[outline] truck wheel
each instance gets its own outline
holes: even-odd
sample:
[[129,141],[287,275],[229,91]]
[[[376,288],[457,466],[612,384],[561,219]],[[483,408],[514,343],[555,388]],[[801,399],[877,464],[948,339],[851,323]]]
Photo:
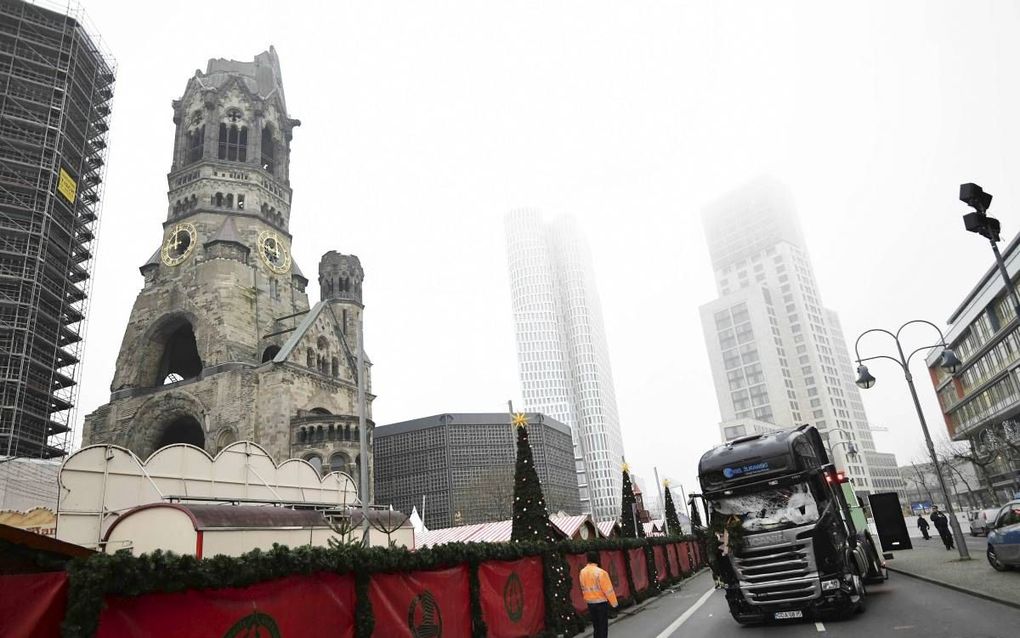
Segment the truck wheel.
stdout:
[[989,546],[986,554],[989,564],[997,571],[1003,572],[1008,571],[1012,568],[1001,561],[998,557],[993,547]]
[[851,591],[847,598],[844,608],[838,613],[838,617],[842,619],[847,619],[852,618],[855,614],[863,612],[865,608],[866,589],[864,581],[859,572],[855,564],[851,568]]

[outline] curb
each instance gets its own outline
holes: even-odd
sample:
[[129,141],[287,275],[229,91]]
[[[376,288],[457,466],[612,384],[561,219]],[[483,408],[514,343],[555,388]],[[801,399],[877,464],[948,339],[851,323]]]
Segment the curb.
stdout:
[[[651,596],[640,603],[618,611],[616,616],[610,618],[608,623],[610,626],[618,622],[626,619],[634,615],[645,606],[660,599],[662,595],[670,592],[679,590],[687,583],[704,572],[709,571],[708,567],[703,567],[655,596]],[[588,638],[593,636],[593,629],[589,624],[583,632],[575,635],[575,638]]]
[[937,585],[962,593],[1015,608],[1020,609],[1020,602],[991,595],[969,589],[944,581],[910,572],[905,570],[893,567],[887,564],[886,566],[887,570],[891,571],[933,584]]

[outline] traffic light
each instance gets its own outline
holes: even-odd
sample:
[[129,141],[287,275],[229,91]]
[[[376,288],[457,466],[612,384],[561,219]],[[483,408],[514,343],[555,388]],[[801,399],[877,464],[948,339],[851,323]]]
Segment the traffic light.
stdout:
[[844,471],[834,471],[826,474],[826,480],[828,484],[832,485],[836,485],[846,483],[852,481],[846,475]]

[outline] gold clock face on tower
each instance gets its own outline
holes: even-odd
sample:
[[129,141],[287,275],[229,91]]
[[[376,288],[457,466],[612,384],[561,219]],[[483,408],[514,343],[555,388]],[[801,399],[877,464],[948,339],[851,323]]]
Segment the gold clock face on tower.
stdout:
[[197,231],[191,223],[184,222],[172,226],[161,249],[162,262],[168,266],[177,266],[188,258],[194,250],[197,241]]
[[284,241],[276,232],[267,230],[261,232],[258,238],[257,245],[258,252],[263,261],[272,272],[279,274],[285,274],[289,271],[291,263],[291,258],[290,253]]

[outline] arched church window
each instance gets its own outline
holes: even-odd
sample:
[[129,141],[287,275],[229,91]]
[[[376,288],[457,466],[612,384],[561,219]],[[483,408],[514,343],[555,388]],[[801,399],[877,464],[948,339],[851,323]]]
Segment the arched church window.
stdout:
[[326,337],[320,336],[317,340],[317,348],[320,350],[325,350],[329,348],[329,343]]
[[333,472],[347,472],[350,461],[348,455],[339,452],[332,455],[329,460],[329,469]]
[[230,444],[236,442],[237,439],[234,431],[230,429],[226,429],[221,431],[217,438],[215,453],[217,454]]
[[214,206],[219,207],[223,207],[223,194],[219,192],[213,196],[213,202]]
[[336,440],[336,431],[335,426],[331,424],[328,426],[327,439],[332,442]]
[[175,382],[196,377],[201,373],[203,366],[197,348],[195,336],[191,325],[185,321],[170,332],[163,345],[163,351],[157,376],[154,382],[158,385]]
[[240,210],[244,210],[245,206],[245,195],[243,194],[238,194],[237,197],[237,208]]
[[331,373],[333,377],[339,377],[339,363],[338,358],[334,357],[331,360]]
[[233,208],[233,194],[227,194],[225,197],[225,207],[228,208]]
[[266,348],[263,352],[261,362],[265,363],[273,360],[280,351],[280,347],[276,345],[271,345]]
[[315,368],[315,356],[314,351],[308,347],[306,355],[306,366],[310,368]]
[[242,118],[240,111],[233,110],[228,113],[227,118],[231,124],[221,123],[219,129],[218,158],[233,161],[245,162],[247,158],[247,127],[241,124]]
[[202,158],[204,145],[205,127],[204,125],[192,130],[187,133],[187,144],[185,164],[190,164],[198,161]]
[[273,173],[275,164],[275,146],[271,126],[267,125],[263,128],[261,135],[261,167],[268,172]]
[[165,425],[156,442],[155,449],[159,449],[168,445],[179,443],[185,443],[204,449],[205,439],[205,433],[203,427],[195,417],[188,415],[182,415]]
[[298,430],[298,443],[303,444],[307,442],[307,430],[303,427]]
[[322,475],[322,458],[318,455],[309,455],[304,458],[315,470],[317,474]]

